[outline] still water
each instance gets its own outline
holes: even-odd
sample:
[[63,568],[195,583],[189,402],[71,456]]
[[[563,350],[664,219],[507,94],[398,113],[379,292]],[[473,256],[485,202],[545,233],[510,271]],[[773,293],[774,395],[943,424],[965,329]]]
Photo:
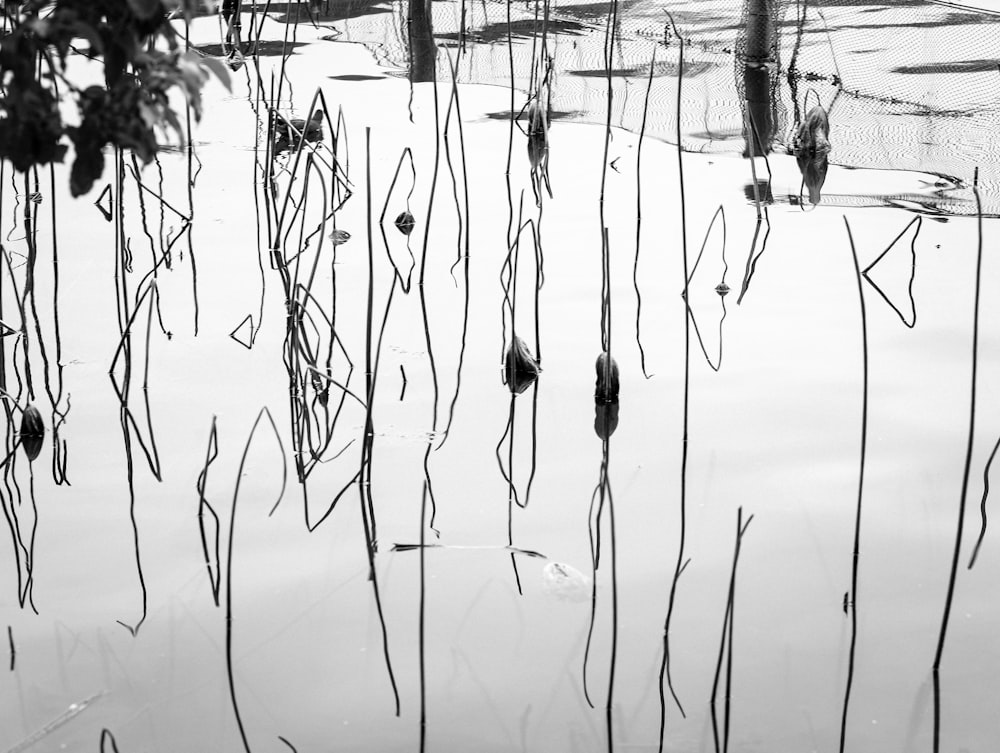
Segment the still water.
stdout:
[[[766,64],[747,66],[753,45],[738,4],[641,2],[539,6],[443,1],[415,9],[404,3],[321,3],[312,23],[303,6],[243,7],[243,41],[259,28],[261,56],[235,60],[229,89],[212,81],[193,150],[167,150],[148,168],[108,153],[107,192],[70,200],[67,174],[3,177],[2,372],[10,415],[2,495],[6,525],[0,603],[7,669],[0,677],[0,751],[84,749],[190,751],[716,751],[993,751],[999,739],[998,543],[990,521],[989,468],[1000,432],[996,231],[995,67],[987,65],[996,19],[932,3],[775,6]],[[831,153],[819,204],[810,203],[791,147],[798,123],[815,102],[829,112]],[[268,105],[293,120],[323,108],[323,140],[270,154]],[[15,444],[23,407],[39,408],[48,433],[33,462]],[[193,22],[191,37],[206,53],[227,54],[217,18]],[[618,398],[595,385],[595,360],[608,351],[618,368]],[[504,366],[516,336],[541,368]]]

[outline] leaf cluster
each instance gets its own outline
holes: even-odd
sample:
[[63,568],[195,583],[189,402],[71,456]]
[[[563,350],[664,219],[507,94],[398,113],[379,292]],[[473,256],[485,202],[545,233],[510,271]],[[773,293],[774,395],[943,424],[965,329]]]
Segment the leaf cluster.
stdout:
[[[191,105],[196,119],[201,116],[201,89],[213,71],[228,85],[224,65],[182,49],[178,35],[168,17],[168,12],[194,13],[197,0],[29,0],[12,14],[10,1],[5,6],[9,30],[0,39],[0,158],[6,158],[20,171],[65,159],[68,138],[74,145],[75,157],[69,181],[74,197],[87,193],[104,170],[103,150],[108,144],[130,150],[145,163],[151,160],[168,128],[183,139],[181,124],[169,101],[170,92],[177,88]],[[80,89],[67,77],[67,58],[77,51],[103,63],[104,83]],[[60,112],[60,100],[68,97],[74,99],[80,116],[77,125],[65,123]]]

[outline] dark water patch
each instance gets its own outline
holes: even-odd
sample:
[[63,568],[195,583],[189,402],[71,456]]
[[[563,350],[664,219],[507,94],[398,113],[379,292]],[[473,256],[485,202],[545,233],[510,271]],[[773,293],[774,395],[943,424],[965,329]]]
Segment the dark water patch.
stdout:
[[331,79],[343,81],[362,81],[381,80],[387,77],[383,76],[358,74],[357,74],[344,74],[340,75],[334,75],[327,77]]
[[[306,42],[286,42],[279,40],[270,40],[257,43],[256,48],[250,44],[244,54],[251,57],[255,51],[261,57],[281,56],[285,52],[290,51],[294,52],[296,48],[304,46]],[[194,48],[207,55],[214,57],[223,57],[229,54],[230,49],[224,49],[221,44],[200,45]]]
[[[566,120],[575,118],[584,115],[583,111],[576,110],[572,111],[550,111],[548,114],[548,120]],[[486,117],[492,120],[508,121],[512,115],[510,109],[486,113]],[[527,109],[523,111],[519,111],[513,114],[516,120],[527,120]]]
[[307,4],[291,3],[273,3],[257,2],[257,9],[262,12],[266,6],[270,15],[274,16],[279,23],[300,21],[305,22],[313,21],[326,23],[359,18],[370,15],[390,13],[391,9],[384,0],[325,0],[317,4],[319,9],[309,12]]
[[887,9],[903,7],[911,7],[926,8],[929,0],[892,0],[888,2],[878,3],[873,3],[868,0],[841,0],[833,2],[823,2],[823,8],[835,8],[840,7],[861,8],[861,12],[877,12]]
[[947,73],[971,73],[996,72],[998,65],[997,60],[980,59],[976,60],[959,61],[944,63],[929,63],[918,65],[909,65],[901,66],[891,69],[891,73],[898,73],[912,75]]
[[953,119],[973,119],[986,116],[989,113],[980,109],[936,109],[924,106],[917,106],[908,111],[900,111],[892,114],[895,115],[910,115],[920,117],[935,117]]
[[[581,3],[579,4],[559,5],[558,10],[559,14],[568,15],[581,19],[594,20],[603,19],[607,17],[608,3]],[[620,2],[618,8],[619,14],[624,14],[631,8],[643,2],[643,0],[624,0],[624,2]]]
[[[975,216],[975,202],[962,196],[933,196],[915,193],[899,193],[897,194],[824,194],[822,202],[824,206],[844,209],[853,208],[880,208],[889,207],[903,210],[930,219],[945,222],[952,216]],[[803,206],[808,197],[789,195],[775,195],[771,203],[779,205]],[[1000,216],[995,214],[983,214],[984,218],[995,218]]]
[[995,25],[1000,23],[1000,16],[974,13],[948,13],[937,19],[927,19],[906,23],[845,24],[832,26],[828,29],[823,26],[803,29],[803,34],[816,34],[825,35],[829,33],[870,30],[883,31],[906,28],[913,29],[938,29],[948,27]]
[[[685,61],[683,72],[686,78],[702,75],[711,69],[719,67],[718,63],[707,61]],[[642,65],[623,68],[610,69],[610,73],[612,77],[626,78],[644,76],[648,75],[649,65]],[[678,67],[676,61],[661,61],[656,64],[654,73],[655,77],[677,77]],[[609,71],[604,68],[595,69],[569,70],[570,75],[588,78],[604,78],[609,75]]]
[[[509,33],[512,38],[529,39],[541,34],[542,23],[540,18],[537,22],[533,19],[511,20],[510,28],[505,21],[488,24],[479,29],[468,30],[465,35],[464,40],[479,43],[493,43],[507,40]],[[547,27],[548,33],[581,36],[593,31],[593,27],[577,21],[550,18]],[[455,32],[435,34],[436,39],[456,41],[460,40],[460,35]]]

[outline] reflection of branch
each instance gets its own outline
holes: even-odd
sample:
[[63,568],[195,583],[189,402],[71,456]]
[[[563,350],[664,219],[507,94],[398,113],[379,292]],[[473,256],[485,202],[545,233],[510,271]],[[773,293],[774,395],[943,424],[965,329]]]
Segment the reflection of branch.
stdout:
[[983,239],[982,208],[978,185],[978,166],[974,175],[973,186],[977,207],[977,252],[973,315],[969,428],[961,491],[959,502],[955,541],[947,591],[938,641],[933,664],[934,698],[934,728],[933,737],[935,753],[939,750],[940,738],[940,715],[941,705],[939,673],[954,595],[964,524],[966,503],[975,433],[975,419],[978,355],[979,324]]

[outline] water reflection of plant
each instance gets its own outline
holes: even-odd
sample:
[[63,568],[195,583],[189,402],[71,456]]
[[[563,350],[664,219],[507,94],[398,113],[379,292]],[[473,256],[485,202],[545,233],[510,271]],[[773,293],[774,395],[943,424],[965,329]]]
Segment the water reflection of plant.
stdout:
[[[538,314],[540,283],[540,254],[534,221],[529,220],[520,225],[501,271],[501,282],[504,292],[502,310],[504,329],[503,381],[511,394],[507,423],[496,448],[496,455],[501,474],[508,485],[509,502],[522,508],[528,505],[536,468],[537,434],[538,376],[541,371],[541,351]],[[534,327],[535,353],[517,332],[525,330],[517,325],[520,242],[522,233],[529,228],[534,252],[531,273],[534,291]],[[516,397],[533,388],[531,408],[531,428],[529,438],[530,467],[524,488],[519,491],[515,473]]]
[[[730,736],[733,656],[733,639],[735,616],[736,577],[743,536],[753,518],[752,514],[743,522],[741,506],[737,513],[736,537],[725,612],[721,634],[720,644],[713,683],[710,706],[714,745],[716,753],[728,753]],[[716,705],[722,673],[723,665],[725,663],[725,684],[723,718],[721,736],[717,716]]]
[[[129,149],[148,165],[163,141],[157,134],[171,130],[183,140],[184,134],[179,118],[169,101],[171,92],[178,89],[200,118],[202,88],[212,72],[226,83],[229,77],[222,62],[181,49],[179,36],[164,10],[182,11],[189,18],[197,8],[194,0],[131,0],[127,3],[110,0],[41,0],[27,3],[6,4],[0,70],[6,83],[0,102],[0,157],[10,160],[16,169],[26,173],[33,167],[62,161],[67,151],[66,138],[74,143],[75,158],[69,182],[74,197],[87,193],[104,171],[103,148],[108,145]],[[90,43],[90,56],[102,62],[104,83],[81,89],[67,73],[66,60],[81,38]],[[76,104],[80,117],[79,125],[67,125],[62,119],[58,105],[68,95]]]
[[663,750],[666,727],[666,701],[665,690],[669,691],[682,716],[685,712],[673,685],[671,670],[670,636],[678,583],[688,563],[685,547],[687,531],[687,472],[689,448],[690,357],[691,321],[687,308],[690,276],[687,243],[686,205],[681,124],[685,40],[678,29],[671,14],[667,12],[672,31],[678,42],[678,73],[675,121],[676,152],[678,175],[683,284],[683,298],[685,302],[683,403],[680,472],[678,545],[676,562],[667,601],[662,640],[662,654],[658,684],[660,708],[659,752]]
[[713,228],[717,219],[721,217],[722,225],[721,259],[723,266],[722,280],[714,287],[720,301],[721,311],[718,327],[719,344],[717,357],[714,364],[708,353],[697,322],[697,318],[690,301],[686,300],[688,313],[696,338],[710,368],[717,373],[721,367],[723,350],[723,327],[727,314],[725,298],[729,291],[729,287],[725,281],[725,276],[728,270],[728,265],[725,258],[726,242],[726,223],[724,207],[720,205],[712,217],[705,234],[701,247],[689,274],[686,287],[684,292],[685,296],[690,289],[692,280],[697,270]]

